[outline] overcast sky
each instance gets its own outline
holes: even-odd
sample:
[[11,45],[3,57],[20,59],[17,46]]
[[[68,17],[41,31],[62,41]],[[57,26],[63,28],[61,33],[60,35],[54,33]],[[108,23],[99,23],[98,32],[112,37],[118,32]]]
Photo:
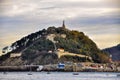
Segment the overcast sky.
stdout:
[[58,27],[62,25],[62,20],[65,20],[67,28],[81,31],[83,32],[93,40],[97,45],[100,49],[117,45],[119,42],[120,44],[120,9],[120,0],[0,0],[0,50],[4,47],[29,34],[40,30],[44,28],[46,28],[50,26],[54,26]]

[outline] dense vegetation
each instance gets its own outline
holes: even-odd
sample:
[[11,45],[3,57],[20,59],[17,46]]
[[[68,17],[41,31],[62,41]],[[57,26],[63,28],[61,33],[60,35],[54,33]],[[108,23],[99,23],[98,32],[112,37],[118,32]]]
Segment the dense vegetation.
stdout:
[[[16,48],[11,53],[22,52],[21,60],[31,62],[37,64],[43,63],[42,64],[46,63],[45,64],[47,63],[46,59],[47,60],[49,59],[48,63],[52,63],[57,61],[57,57],[55,55],[51,54],[46,54],[49,52],[47,51],[52,51],[54,54],[54,50],[55,50],[53,42],[45,38],[49,34],[65,34],[66,36],[66,38],[64,38],[60,36],[57,36],[53,39],[58,43],[55,43],[56,47],[58,48],[62,48],[66,51],[71,52],[77,54],[81,54],[92,57],[93,61],[99,63],[103,62],[101,63],[109,62],[109,58],[107,54],[99,50],[94,42],[87,36],[82,32],[77,31],[73,30],[72,31],[62,27],[57,28],[53,27],[50,27],[46,30],[44,29],[35,33],[33,33],[17,41],[10,46]],[[61,59],[66,60],[81,62],[82,62],[86,61],[87,60],[85,58],[80,58],[77,56],[70,56],[66,55],[66,56],[61,57]],[[2,60],[4,56],[5,58],[8,57],[9,59],[8,55],[5,55],[1,57],[0,56],[0,60]],[[89,60],[87,59],[88,62]],[[44,62],[45,60],[46,62]],[[39,61],[36,61],[37,60]]]
[[14,48],[15,46],[15,49],[11,52],[20,52],[27,47],[31,46],[31,44],[32,44],[37,41],[37,40],[41,38],[41,36],[44,36],[46,32],[46,30],[44,29],[35,33],[33,33],[25,37],[24,37],[17,41],[13,43],[12,43],[11,47]]

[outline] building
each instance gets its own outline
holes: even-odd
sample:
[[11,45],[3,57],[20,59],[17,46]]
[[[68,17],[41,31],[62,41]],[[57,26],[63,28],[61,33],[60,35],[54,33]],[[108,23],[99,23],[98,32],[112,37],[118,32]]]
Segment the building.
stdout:
[[21,53],[11,53],[10,58],[16,57],[20,57],[21,55]]
[[60,37],[65,38],[66,38],[66,34],[61,34]]
[[12,51],[14,49],[12,48],[13,47],[7,46],[2,49],[2,53],[6,54],[7,53]]
[[65,64],[61,63],[58,64],[58,69],[64,69],[65,68]]
[[64,49],[60,48],[56,49],[60,52],[64,52]]
[[53,53],[53,51],[51,50],[49,50],[48,53]]

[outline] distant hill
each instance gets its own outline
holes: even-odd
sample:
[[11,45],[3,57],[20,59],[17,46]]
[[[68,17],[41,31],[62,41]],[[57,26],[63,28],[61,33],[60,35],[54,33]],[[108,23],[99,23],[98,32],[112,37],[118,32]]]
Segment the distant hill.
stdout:
[[111,55],[112,55],[113,62],[114,61],[120,61],[120,44],[119,44],[116,46],[104,49],[102,50],[105,52]]
[[82,62],[89,61],[91,60],[81,57],[75,56],[71,56],[67,55],[63,56],[60,58],[58,58],[56,53],[58,49],[62,49],[67,52],[69,52],[75,54],[79,54],[91,57],[93,62],[103,63],[108,62],[109,62],[108,59],[109,59],[108,55],[101,51],[91,39],[82,32],[81,32],[74,30],[70,30],[65,27],[65,25],[61,26],[63,27],[59,27],[57,28],[53,26],[46,29],[41,30],[37,32],[36,32],[24,37],[17,41],[11,44],[11,46],[3,48],[3,52],[10,51],[6,54],[0,57],[0,65],[15,65],[32,64],[45,64],[56,63],[60,61],[65,61]]

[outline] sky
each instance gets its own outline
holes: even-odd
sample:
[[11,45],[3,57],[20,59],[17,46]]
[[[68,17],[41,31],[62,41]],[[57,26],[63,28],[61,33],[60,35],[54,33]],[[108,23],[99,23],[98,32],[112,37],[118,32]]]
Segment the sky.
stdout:
[[114,46],[120,43],[120,0],[0,0],[0,54],[3,47],[11,45],[14,42],[31,33],[33,33],[40,30],[44,28],[49,28],[47,27],[54,26],[59,27],[62,25],[62,21],[65,20],[66,27],[69,29],[73,30],[77,30],[84,33],[97,44],[98,48],[103,49],[109,47]]

